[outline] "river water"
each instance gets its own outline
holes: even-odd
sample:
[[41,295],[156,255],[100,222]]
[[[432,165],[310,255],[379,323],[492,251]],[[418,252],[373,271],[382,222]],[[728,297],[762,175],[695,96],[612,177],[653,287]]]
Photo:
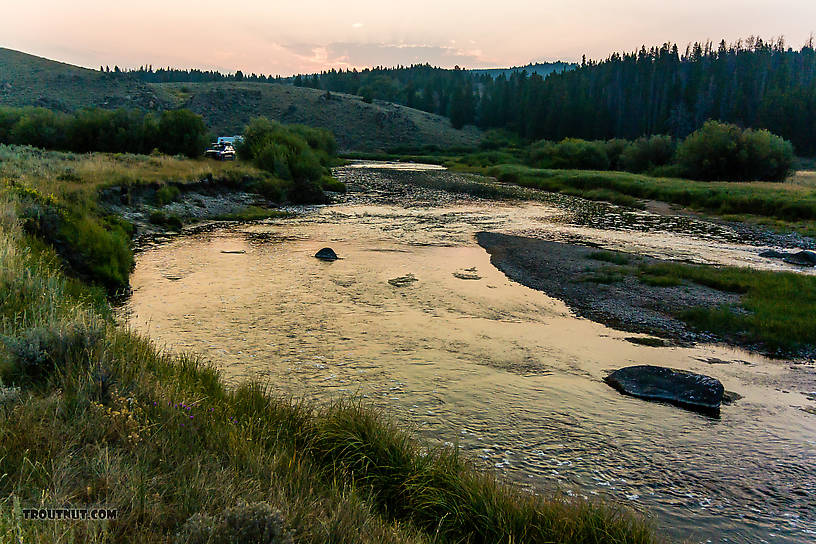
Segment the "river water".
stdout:
[[[474,242],[475,232],[490,231],[583,243],[687,261],[778,268],[786,266],[757,256],[763,248],[790,245],[784,238],[748,234],[697,219],[664,217],[576,199],[539,195],[532,201],[491,201],[442,191],[435,187],[470,179],[430,167],[363,163],[337,169],[336,175],[352,189],[339,204],[301,209],[295,218],[204,229],[151,245],[140,252],[131,282],[133,293],[122,313],[131,325],[173,350],[191,350],[216,363],[229,381],[260,377],[282,393],[324,401],[349,394],[366,398],[432,441],[455,443],[487,468],[535,491],[603,498],[630,505],[654,517],[656,525],[672,537],[690,542],[789,543],[816,542],[816,414],[804,410],[816,408],[816,368],[802,362],[771,360],[744,351],[716,345],[658,348],[635,345],[624,338],[634,336],[574,316],[564,303],[511,281],[491,265],[488,254]],[[710,374],[744,397],[714,419],[669,406],[622,396],[601,381],[610,370],[645,362]],[[343,259],[326,263],[312,257],[323,246],[331,246]]]

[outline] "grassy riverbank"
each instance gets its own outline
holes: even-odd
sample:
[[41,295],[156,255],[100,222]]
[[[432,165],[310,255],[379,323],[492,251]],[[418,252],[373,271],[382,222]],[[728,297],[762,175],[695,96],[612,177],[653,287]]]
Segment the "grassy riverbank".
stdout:
[[710,307],[687,307],[675,312],[676,316],[698,331],[713,335],[738,345],[761,348],[768,353],[786,355],[812,352],[816,344],[816,331],[811,320],[816,311],[816,277],[797,273],[753,270],[747,268],[703,266],[668,262],[646,262],[638,255],[609,251],[597,251],[589,254],[587,258],[607,263],[602,269],[581,279],[597,283],[614,283],[622,281],[627,276],[634,276],[643,284],[659,289],[694,284],[739,295],[739,304]]
[[800,173],[783,182],[772,183],[766,182],[704,182],[673,178],[663,178],[624,172],[537,169],[521,165],[501,165],[489,167],[473,167],[454,162],[449,164],[456,170],[474,172],[496,177],[499,181],[542,190],[643,208],[642,200],[656,200],[702,212],[760,223],[782,230],[795,230],[807,235],[816,235],[816,176]]
[[[126,262],[110,261],[129,228],[104,215],[97,192],[121,175],[144,183],[207,177],[256,175],[245,166],[136,156],[77,156],[4,149],[0,200],[0,497],[0,542],[208,542],[254,541],[263,532],[269,542],[480,542],[647,543],[659,541],[648,524],[631,512],[612,505],[557,496],[542,498],[501,482],[480,470],[453,448],[429,446],[383,415],[355,402],[313,407],[255,382],[227,389],[216,371],[189,355],[171,355],[114,322],[105,290],[68,274],[75,266],[58,253],[59,238],[45,239],[30,223],[52,208],[60,225],[79,223],[84,259],[130,272]],[[21,508],[95,506],[119,509],[115,522],[36,522],[22,520]]]
[[761,271],[731,267],[713,267],[697,266],[675,263],[664,263],[640,268],[638,272],[641,281],[656,286],[670,286],[689,282],[740,295],[740,305],[736,307],[723,306],[716,308],[690,308],[680,312],[679,317],[698,330],[714,333],[719,337],[744,345],[759,345],[769,352],[784,355],[812,351],[816,345],[816,329],[813,325],[813,317],[816,313],[816,277],[793,273]]

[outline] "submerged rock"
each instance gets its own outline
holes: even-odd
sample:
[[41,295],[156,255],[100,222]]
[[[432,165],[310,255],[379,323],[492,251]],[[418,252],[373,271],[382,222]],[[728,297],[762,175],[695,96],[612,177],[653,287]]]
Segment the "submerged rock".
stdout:
[[477,274],[476,268],[463,269],[465,270],[457,271],[453,272],[453,276],[459,279],[468,280],[479,280],[483,278]]
[[744,397],[738,393],[730,391],[724,391],[722,399],[722,405],[730,405],[736,402]]
[[418,281],[418,280],[414,275],[409,273],[407,275],[395,278],[389,279],[388,283],[395,287],[403,287],[411,284]]
[[718,416],[723,397],[724,389],[722,383],[715,378],[686,371],[649,365],[638,365],[617,370],[605,378],[605,382],[622,393],[644,399],[668,402],[684,408],[702,412],[711,415]]
[[339,258],[333,249],[326,247],[318,251],[315,255],[316,258],[323,260],[331,261],[339,259]]

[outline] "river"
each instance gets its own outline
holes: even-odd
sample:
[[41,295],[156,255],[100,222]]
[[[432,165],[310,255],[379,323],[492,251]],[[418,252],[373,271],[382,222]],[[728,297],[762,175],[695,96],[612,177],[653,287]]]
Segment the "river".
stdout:
[[[230,382],[259,377],[281,393],[324,401],[347,395],[362,396],[431,441],[455,443],[485,467],[535,491],[604,498],[632,506],[653,516],[658,527],[674,538],[690,542],[789,543],[816,542],[816,414],[804,411],[816,407],[816,370],[813,365],[770,359],[726,346],[646,347],[625,340],[632,335],[574,316],[564,303],[511,281],[491,265],[488,254],[474,241],[475,232],[492,231],[580,243],[687,261],[774,269],[788,266],[757,256],[763,248],[785,246],[786,238],[737,231],[727,225],[623,209],[567,197],[538,194],[534,200],[493,201],[438,189],[462,176],[428,166],[357,163],[334,172],[351,190],[337,204],[299,209],[295,218],[254,223],[219,225],[148,245],[138,254],[132,295],[121,312],[129,324],[171,350],[191,350],[218,365]],[[601,380],[611,369],[647,362],[713,375],[744,398],[724,408],[720,419],[619,395]],[[342,257],[333,263],[316,260],[314,252],[329,245]]]

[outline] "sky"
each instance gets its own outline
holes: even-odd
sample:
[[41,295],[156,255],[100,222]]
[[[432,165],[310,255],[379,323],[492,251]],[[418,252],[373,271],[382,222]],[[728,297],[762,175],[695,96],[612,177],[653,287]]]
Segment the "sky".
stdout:
[[416,0],[398,3],[386,0],[228,0],[0,0],[0,46],[91,68],[102,66],[134,68],[142,65],[188,67],[280,75],[307,73],[333,68],[362,68],[367,66],[424,63],[446,67],[458,66],[469,68],[517,66],[533,62],[606,58],[612,51],[630,51],[671,41],[683,47],[693,41],[732,41],[754,35],[766,38],[783,36],[788,45],[799,48],[816,30],[816,0],[690,0],[667,2],[659,0],[506,0],[487,2],[476,0]]

